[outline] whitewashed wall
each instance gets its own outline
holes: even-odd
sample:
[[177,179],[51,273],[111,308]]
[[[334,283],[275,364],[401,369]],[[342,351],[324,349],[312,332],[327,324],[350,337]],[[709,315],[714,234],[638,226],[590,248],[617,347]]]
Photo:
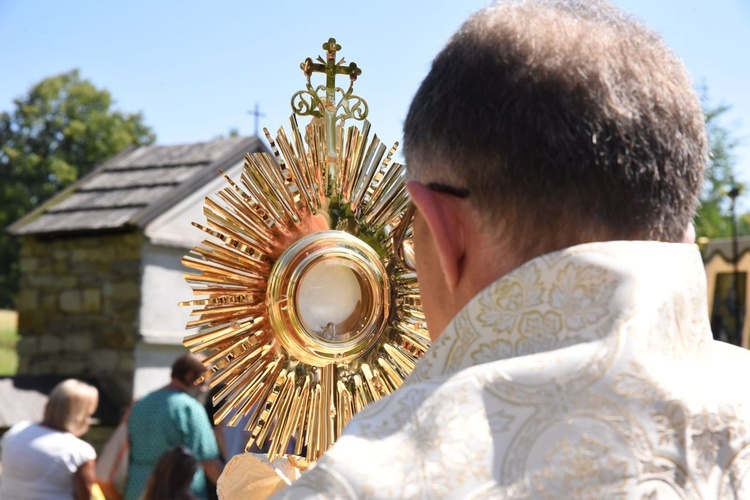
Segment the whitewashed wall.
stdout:
[[[203,212],[204,199],[227,186],[225,179],[217,173],[216,179],[180,202],[150,223],[144,230],[148,242],[142,249],[142,284],[139,320],[141,338],[135,352],[134,397],[139,397],[168,383],[171,365],[175,358],[186,352],[182,344],[183,337],[198,330],[185,330],[186,323],[191,319],[190,308],[177,306],[179,302],[193,299],[192,288],[185,282],[183,273],[193,271],[182,266],[181,260],[184,254],[209,236],[190,225],[193,221],[205,224]],[[225,171],[234,181],[239,181],[242,162]]]

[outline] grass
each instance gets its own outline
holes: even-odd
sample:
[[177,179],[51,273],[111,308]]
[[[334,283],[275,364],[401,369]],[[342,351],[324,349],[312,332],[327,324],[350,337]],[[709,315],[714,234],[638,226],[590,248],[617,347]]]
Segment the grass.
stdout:
[[17,312],[8,310],[0,310],[0,375],[15,375],[17,370],[18,361],[18,357],[16,353],[16,344],[19,338],[17,330]]

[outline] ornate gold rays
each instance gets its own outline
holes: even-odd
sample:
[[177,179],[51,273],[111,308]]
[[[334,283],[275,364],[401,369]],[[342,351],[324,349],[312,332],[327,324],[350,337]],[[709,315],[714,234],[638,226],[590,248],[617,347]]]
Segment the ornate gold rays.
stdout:
[[[284,453],[294,437],[294,452],[313,462],[335,442],[346,422],[363,407],[398,388],[428,346],[416,277],[402,266],[391,238],[408,204],[403,165],[392,161],[397,144],[388,150],[375,135],[370,139],[370,123],[343,128],[347,118],[365,119],[368,105],[351,91],[354,81],[361,71],[354,63],[345,66],[334,58],[340,47],[332,38],[323,46],[327,55],[317,63],[308,58],[301,66],[307,77],[307,89],[294,94],[291,105],[297,115],[313,117],[303,132],[292,114],[290,137],[280,127],[275,139],[265,130],[274,155],[259,153],[248,155],[238,183],[225,176],[228,186],[205,202],[206,225],[193,224],[211,237],[184,257],[183,264],[199,272],[185,275],[197,298],[179,305],[194,307],[188,327],[200,329],[183,340],[186,348],[204,355],[211,387],[222,387],[212,400],[217,407],[215,422],[242,423],[259,446],[267,445],[270,460]],[[326,85],[313,88],[309,80],[314,72],[326,73]],[[338,73],[350,76],[348,91],[334,86]]]

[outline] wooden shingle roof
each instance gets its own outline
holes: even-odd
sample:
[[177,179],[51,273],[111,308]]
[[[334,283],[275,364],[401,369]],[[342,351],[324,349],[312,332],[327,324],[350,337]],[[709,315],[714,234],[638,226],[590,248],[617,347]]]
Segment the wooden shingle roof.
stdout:
[[[708,242],[703,251],[703,259],[707,262],[717,254],[721,255],[724,260],[728,262],[733,262],[734,258],[734,246],[732,238],[715,238]],[[746,236],[741,236],[737,238],[737,249],[738,257],[740,258],[746,253],[750,251],[750,237]]]
[[7,228],[10,233],[20,235],[35,235],[65,233],[85,233],[121,230],[130,227],[143,225],[203,184],[216,176],[219,169],[224,170],[241,161],[245,154],[265,150],[258,137],[236,137],[218,139],[208,142],[184,145],[164,146],[153,145],[129,149],[101,165],[88,175]]

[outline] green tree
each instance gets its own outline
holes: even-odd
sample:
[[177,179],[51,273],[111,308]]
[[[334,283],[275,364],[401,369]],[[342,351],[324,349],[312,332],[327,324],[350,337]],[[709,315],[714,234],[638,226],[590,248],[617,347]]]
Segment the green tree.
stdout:
[[0,113],[0,172],[2,200],[0,207],[0,269],[0,308],[12,308],[17,287],[19,241],[4,231],[7,226],[109,158],[131,145],[143,145],[153,143],[155,139],[153,131],[144,124],[141,113],[130,114],[113,109],[114,102],[108,90],[98,88],[89,81],[81,78],[79,71],[74,70],[47,78],[32,87],[26,96],[14,100],[14,110]]
[[[734,148],[738,145],[738,141],[727,128],[720,123],[720,117],[729,110],[730,106],[722,105],[711,107],[707,106],[704,98],[704,111],[709,141],[709,159],[700,206],[695,220],[696,233],[697,237],[715,238],[720,237],[730,237],[732,233],[732,223],[730,211],[731,205],[731,200],[727,193],[735,186],[742,188],[736,177],[735,166],[736,159],[733,152]],[[738,235],[750,234],[750,215],[737,213]],[[744,193],[741,188],[740,197]]]

